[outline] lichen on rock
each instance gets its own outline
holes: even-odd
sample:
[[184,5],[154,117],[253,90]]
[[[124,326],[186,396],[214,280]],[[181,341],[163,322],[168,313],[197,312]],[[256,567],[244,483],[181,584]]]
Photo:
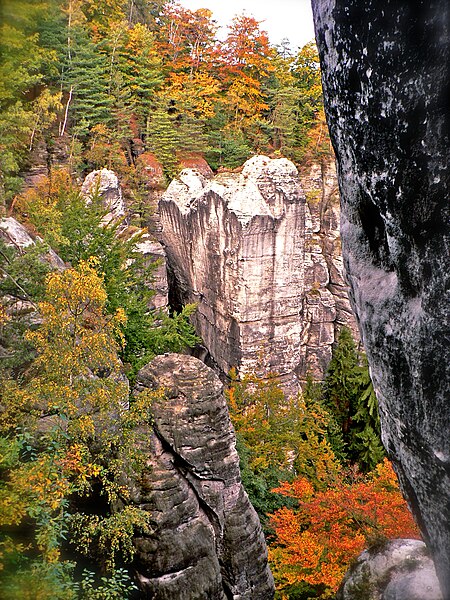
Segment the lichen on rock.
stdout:
[[449,401],[450,279],[449,148],[448,71],[450,38],[448,34],[449,4],[444,0],[437,0],[415,5],[405,0],[397,2],[372,2],[312,0],[323,78],[325,105],[332,142],[336,152],[342,205],[341,232],[344,258],[351,294],[379,403],[383,441],[426,541],[432,552],[445,597],[450,597],[450,470]]

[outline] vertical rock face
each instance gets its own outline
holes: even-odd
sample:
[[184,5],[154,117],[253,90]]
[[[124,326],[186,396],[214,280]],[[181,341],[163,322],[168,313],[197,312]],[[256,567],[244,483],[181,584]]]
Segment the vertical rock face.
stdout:
[[432,550],[445,598],[450,598],[450,411],[449,407],[450,273],[449,262],[450,230],[448,185],[449,145],[448,77],[449,51],[449,2],[434,0],[421,3],[380,1],[361,4],[355,0],[313,0],[317,40],[321,59],[328,122],[337,157],[342,206],[342,234],[344,258],[354,304],[380,405],[383,439],[426,540]]
[[144,258],[145,265],[149,266],[153,265],[151,281],[146,281],[154,292],[149,308],[155,310],[161,309],[166,310],[168,306],[168,287],[166,261],[165,253],[163,248],[159,242],[155,241],[146,232],[142,237],[136,246],[136,250],[142,254]]
[[141,587],[150,598],[169,600],[190,600],[194,598],[213,600],[232,598],[239,600],[269,600],[274,596],[273,580],[268,568],[266,546],[258,518],[241,484],[234,432],[230,422],[221,383],[211,369],[194,357],[171,354],[157,357],[138,373],[137,389],[164,389],[165,397],[153,404],[153,434],[146,440],[144,449],[148,454],[148,467],[132,487],[132,501],[151,513],[153,534],[135,540],[137,551],[135,565]]
[[295,390],[301,377],[309,370],[320,377],[330,358],[336,318],[336,301],[328,288],[330,281],[328,268],[318,234],[309,211],[296,167],[288,160],[256,156],[245,163],[241,173],[221,173],[211,180],[192,170],[184,170],[178,179],[172,182],[159,204],[163,241],[166,247],[169,268],[180,303],[197,302],[196,327],[214,361],[225,374],[234,365],[242,371],[277,371],[288,389]]

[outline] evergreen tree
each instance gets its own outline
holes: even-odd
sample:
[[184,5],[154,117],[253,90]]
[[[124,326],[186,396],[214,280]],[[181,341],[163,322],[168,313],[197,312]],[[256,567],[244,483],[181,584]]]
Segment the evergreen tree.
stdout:
[[141,134],[145,132],[146,122],[155,99],[155,94],[163,81],[162,74],[161,58],[158,54],[154,36],[147,27],[139,23],[127,31],[126,38],[119,51],[118,68],[121,75],[121,82],[120,89],[122,93],[127,90],[130,94],[128,105],[129,111],[127,116],[129,121],[131,108],[137,116]]
[[153,153],[162,165],[165,174],[168,180],[174,177],[177,171],[177,161],[176,152],[178,148],[179,136],[177,129],[174,122],[174,107],[161,100],[149,114],[147,122],[146,141],[146,149]]
[[336,346],[326,374],[324,385],[324,399],[325,405],[334,417],[337,427],[330,430],[330,437],[338,453],[347,460],[357,464],[364,471],[369,471],[375,467],[385,454],[381,444],[377,401],[370,378],[367,362],[358,352],[350,330],[344,326],[340,332]]
[[99,52],[99,45],[92,40],[84,29],[77,27],[72,30],[73,42],[70,62],[65,80],[65,89],[72,89],[73,93],[70,111],[72,122],[72,133],[80,138],[85,139],[93,127],[98,124],[109,126],[112,120],[113,99],[110,92],[109,71],[106,57]]

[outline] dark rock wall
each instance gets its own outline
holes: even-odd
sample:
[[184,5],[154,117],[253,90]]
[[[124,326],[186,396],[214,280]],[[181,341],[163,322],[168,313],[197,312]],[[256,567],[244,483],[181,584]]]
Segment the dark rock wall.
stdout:
[[383,439],[426,541],[432,550],[445,597],[450,598],[450,529],[449,290],[450,279],[448,170],[449,148],[449,5],[447,0],[419,2],[377,0],[363,3],[356,0],[313,0],[316,34],[321,60],[327,117],[332,141],[337,156],[338,174],[342,203],[341,230],[345,266],[355,309],[380,405]]
[[135,540],[137,551],[135,566],[141,588],[148,597],[160,600],[224,600],[231,598],[238,600],[270,600],[274,594],[273,581],[267,562],[267,550],[258,517],[241,485],[238,456],[235,447],[235,435],[230,421],[221,383],[213,371],[196,358],[182,355],[171,354],[157,357],[138,373],[137,390],[164,389],[164,399],[155,401],[152,408],[154,420],[152,431],[142,432],[142,448],[147,455],[147,467],[131,485],[133,503],[150,512],[153,528],[152,534]]

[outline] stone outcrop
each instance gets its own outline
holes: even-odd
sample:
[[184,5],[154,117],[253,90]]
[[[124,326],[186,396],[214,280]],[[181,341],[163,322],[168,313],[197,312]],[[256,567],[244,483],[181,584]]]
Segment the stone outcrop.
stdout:
[[212,370],[194,357],[171,354],[157,357],[139,372],[136,387],[141,392],[147,388],[165,390],[164,398],[153,402],[153,431],[142,432],[142,448],[148,457],[147,466],[131,486],[131,498],[134,503],[150,513],[153,533],[134,539],[137,552],[134,563],[140,587],[147,596],[159,600],[190,600],[194,598],[213,600],[237,599],[268,600],[273,597],[273,581],[267,563],[267,550],[258,518],[241,484],[234,432],[229,418],[222,385]]
[[81,188],[81,192],[86,199],[87,203],[91,202],[94,194],[98,194],[101,199],[105,211],[108,211],[103,220],[107,223],[114,220],[124,218],[126,214],[125,204],[123,198],[122,190],[119,183],[117,175],[113,172],[103,167],[103,169],[90,172],[86,177]]
[[144,266],[155,265],[151,270],[151,275],[150,280],[146,276],[145,281],[154,292],[150,302],[149,308],[153,310],[163,309],[166,310],[168,306],[168,288],[166,259],[164,250],[160,243],[152,239],[148,233],[144,234],[136,245],[136,251],[141,253],[144,258]]
[[[33,245],[37,242],[42,242],[42,239],[37,236],[35,240],[22,224],[12,217],[5,217],[0,219],[0,239],[8,246],[15,248],[18,252],[22,252],[28,247]],[[64,269],[65,265],[62,259],[49,247],[42,256],[42,260],[47,263],[53,268],[60,270]]]
[[[320,378],[329,361],[337,322],[346,320],[329,288],[331,284],[329,268],[325,256],[319,215],[312,216],[295,166],[288,160],[256,156],[246,162],[240,173],[223,172],[210,180],[194,170],[186,169],[170,185],[159,204],[163,240],[166,250],[174,304],[197,303],[195,326],[215,364],[226,374],[233,365],[242,372],[255,371],[262,375],[275,370],[288,390],[298,390],[298,382],[309,371]],[[316,204],[322,206],[322,183]],[[311,177],[311,190],[317,185]],[[329,198],[331,190],[327,189],[324,197]]]
[[336,596],[336,600],[443,600],[434,566],[424,543],[418,540],[411,540],[400,539],[390,541],[380,548],[369,551],[364,551],[350,568]]
[[380,407],[383,440],[434,559],[445,599],[450,597],[450,413],[448,396],[450,384],[450,282],[449,251],[450,247],[448,66],[449,56],[449,3],[441,0],[414,5],[404,0],[395,3],[382,1],[361,3],[354,0],[313,0],[316,34],[322,66],[325,102],[331,138],[336,152],[342,205],[342,243],[347,276]]

